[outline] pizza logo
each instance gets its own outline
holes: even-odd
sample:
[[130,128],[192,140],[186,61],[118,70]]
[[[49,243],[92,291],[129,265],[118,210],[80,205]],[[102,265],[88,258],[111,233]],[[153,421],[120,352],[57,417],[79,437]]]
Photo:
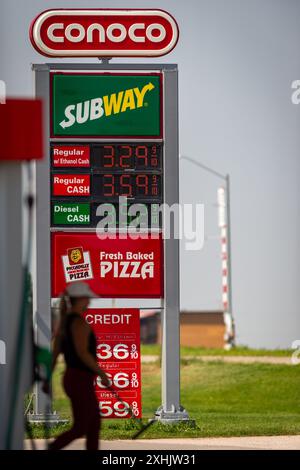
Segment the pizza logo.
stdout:
[[93,279],[93,274],[90,256],[90,253],[87,251],[83,251],[83,247],[75,247],[67,249],[67,254],[62,256],[62,261],[65,275],[65,279],[67,283],[80,280],[86,280]]
[[83,262],[83,258],[84,258],[83,254],[83,250],[82,247],[78,247],[80,248],[76,248],[68,249],[68,256],[70,265],[78,264],[79,262]]

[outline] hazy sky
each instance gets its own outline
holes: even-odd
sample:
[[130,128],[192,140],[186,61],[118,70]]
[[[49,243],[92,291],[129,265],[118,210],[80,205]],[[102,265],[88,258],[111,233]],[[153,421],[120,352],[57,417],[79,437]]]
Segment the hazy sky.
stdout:
[[[28,39],[28,30],[31,20],[42,10],[58,7],[114,7],[163,8],[173,14],[179,24],[180,38],[177,46],[170,55],[150,61],[178,63],[179,68],[180,132],[180,151],[223,173],[229,173],[231,178],[232,246],[233,270],[233,305],[237,328],[237,343],[253,346],[276,347],[289,347],[293,341],[300,338],[299,296],[300,268],[299,242],[300,216],[299,182],[300,170],[300,107],[291,103],[291,82],[300,78],[300,2],[296,0],[213,0],[108,1],[60,0],[51,1],[34,0],[0,0],[0,79],[6,81],[8,95],[31,95],[33,80],[30,63],[42,63],[48,60],[34,51]],[[207,240],[201,253],[181,251],[181,308],[186,309],[217,309],[221,307],[221,269],[219,231],[217,223],[216,193],[219,183],[218,179],[186,162],[181,162],[180,190],[182,202],[205,202],[205,219]],[[133,59],[128,62],[146,62],[141,59]]]

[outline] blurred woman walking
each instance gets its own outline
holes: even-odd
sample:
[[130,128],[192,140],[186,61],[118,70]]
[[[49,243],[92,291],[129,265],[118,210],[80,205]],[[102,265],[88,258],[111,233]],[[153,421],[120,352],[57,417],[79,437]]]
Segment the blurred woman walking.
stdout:
[[96,340],[93,332],[84,319],[84,314],[92,297],[96,297],[87,284],[83,282],[74,282],[68,286],[61,300],[60,311],[60,320],[58,330],[54,338],[52,371],[54,370],[59,353],[63,353],[66,365],[63,381],[64,389],[71,402],[73,417],[73,427],[62,434],[50,444],[49,450],[59,450],[66,446],[75,439],[86,436],[86,450],[98,450],[100,423],[100,414],[98,404],[94,390],[94,375],[100,376],[103,386],[109,386],[109,382],[105,373],[98,365],[96,359]]

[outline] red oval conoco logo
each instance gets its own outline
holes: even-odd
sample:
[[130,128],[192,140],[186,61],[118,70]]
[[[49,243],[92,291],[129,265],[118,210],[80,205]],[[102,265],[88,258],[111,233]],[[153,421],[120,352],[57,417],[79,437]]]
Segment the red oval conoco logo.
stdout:
[[53,57],[118,57],[149,56],[153,57],[167,54],[174,48],[177,42],[179,33],[177,23],[171,15],[162,10],[95,10],[87,9],[77,10],[49,10],[42,13],[33,21],[30,30],[30,36],[32,44],[38,52],[46,56]]

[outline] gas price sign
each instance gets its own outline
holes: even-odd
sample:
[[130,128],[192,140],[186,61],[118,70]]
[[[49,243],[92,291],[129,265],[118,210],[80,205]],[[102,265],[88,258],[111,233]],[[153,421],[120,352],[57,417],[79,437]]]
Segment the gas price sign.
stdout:
[[[159,207],[163,200],[163,152],[162,129],[162,74],[103,74],[53,73],[51,77],[52,105],[51,129],[56,141],[51,143],[50,150],[51,178],[51,227],[89,227],[94,228],[105,219],[110,227],[122,228],[132,225],[142,228],[160,228],[162,222]],[[90,141],[82,143],[69,141],[69,137],[90,137]],[[126,198],[126,207],[120,202],[119,197]],[[124,142],[114,142],[115,138],[124,137]],[[105,204],[105,212],[98,209],[100,204]],[[64,140],[58,141],[63,136]]]
[[[36,303],[45,325],[51,326],[51,303],[73,282],[83,281],[89,285],[96,297],[111,299],[140,299],[142,308],[146,299],[164,299],[161,305],[168,323],[164,337],[165,344],[170,344],[169,332],[172,336],[172,351],[165,349],[163,374],[173,376],[162,381],[168,388],[161,413],[171,408],[179,411],[177,379],[179,331],[179,241],[173,234],[177,233],[178,218],[173,219],[169,237],[163,235],[165,204],[170,208],[179,201],[178,134],[178,77],[176,64],[142,64],[109,63],[111,57],[156,57],[170,52],[176,45],[179,33],[176,22],[170,14],[161,10],[101,9],[60,9],[44,11],[33,21],[30,32],[31,41],[37,51],[49,57],[99,57],[103,63],[54,63],[34,64],[36,96],[44,100],[48,114],[44,134],[48,152],[47,159],[36,167],[36,272],[35,287],[37,294]],[[139,309],[95,309],[88,310],[86,319],[97,335],[97,356],[100,366],[107,372],[113,391],[106,389],[98,378],[95,383],[101,415],[105,418],[129,418],[128,405],[136,416],[141,418],[139,328]],[[36,336],[49,345],[38,324]],[[43,414],[40,396],[37,405]]]
[[[51,151],[52,225],[57,227],[62,226],[82,226],[95,227],[100,220],[111,213],[116,214],[114,218],[109,218],[111,225],[115,219],[116,226],[120,227],[129,225],[135,218],[139,218],[139,226],[143,228],[150,226],[156,228],[161,227],[161,217],[159,211],[159,206],[163,199],[163,144],[156,142],[126,143],[105,144],[91,143],[87,145],[58,143],[52,144]],[[120,197],[126,197],[128,206],[139,204],[137,214],[128,214],[127,218],[120,217],[120,208],[118,203]],[[106,213],[97,216],[97,208],[103,203],[112,205],[105,208]]]
[[[100,240],[96,233],[82,233],[81,229],[92,229],[101,228],[105,230],[135,227],[148,230],[160,228],[162,220],[160,205],[163,201],[163,172],[164,146],[162,138],[162,73],[126,73],[122,74],[86,73],[51,73],[52,108],[51,127],[53,136],[50,145],[51,226],[54,230],[52,238],[52,295],[57,297],[70,281],[86,280],[97,294],[108,297],[161,297],[163,290],[161,273],[162,261],[162,244],[158,233],[156,239],[149,240],[146,232],[140,240],[125,240],[118,236],[113,239]],[[109,259],[101,259],[101,252],[108,249],[118,254],[124,252],[112,268],[108,268]],[[129,254],[135,252],[138,259],[128,259]],[[109,283],[100,280],[108,277],[112,277]],[[79,231],[66,232],[74,227]],[[141,259],[149,253],[150,259]],[[82,257],[75,257],[80,252]],[[84,137],[84,143],[79,140]]]
[[130,409],[137,418],[142,418],[141,401],[141,373],[140,350],[140,332],[139,309],[88,309],[85,318],[86,322],[90,325],[93,330],[96,337],[97,351],[97,360],[100,368],[106,372],[110,383],[110,389],[107,389],[102,383],[100,377],[95,378],[95,390],[99,405],[100,414],[102,418],[131,418]]

